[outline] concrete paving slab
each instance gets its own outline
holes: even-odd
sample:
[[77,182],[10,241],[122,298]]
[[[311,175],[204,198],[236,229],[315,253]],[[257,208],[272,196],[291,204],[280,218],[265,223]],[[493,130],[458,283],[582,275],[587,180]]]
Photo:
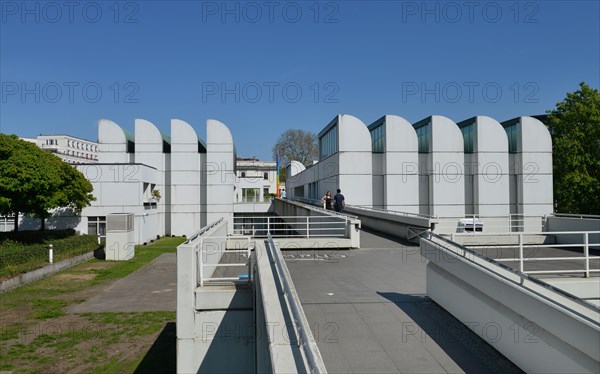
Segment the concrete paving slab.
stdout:
[[363,231],[361,235],[362,249],[346,251],[336,262],[314,261],[286,261],[309,323],[313,326],[335,326],[336,330],[325,339],[322,329],[316,339],[328,371],[332,373],[368,373],[391,372],[424,373],[457,373],[461,372],[478,373],[520,373],[520,369],[513,364],[482,339],[432,301],[426,297],[425,272],[426,263],[421,256],[418,247],[398,239]]
[[169,311],[176,311],[176,253],[166,253],[126,277],[119,280],[95,296],[80,304],[71,307],[69,311],[74,313],[122,312]]

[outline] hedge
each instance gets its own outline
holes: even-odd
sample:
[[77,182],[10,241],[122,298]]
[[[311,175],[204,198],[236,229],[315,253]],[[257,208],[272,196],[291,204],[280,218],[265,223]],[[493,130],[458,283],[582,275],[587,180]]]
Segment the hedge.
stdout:
[[75,234],[74,230],[45,230],[43,231],[31,231],[3,233],[0,234],[0,279],[10,278],[19,274],[39,268],[48,264],[48,248],[49,244],[53,244],[53,251],[54,263],[63,260],[96,250],[101,246],[97,242],[97,237],[93,235],[79,235]]

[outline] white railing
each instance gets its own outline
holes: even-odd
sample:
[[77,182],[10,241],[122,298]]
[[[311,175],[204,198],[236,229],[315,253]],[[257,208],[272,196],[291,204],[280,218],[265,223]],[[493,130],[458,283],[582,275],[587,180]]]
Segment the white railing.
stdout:
[[[285,303],[290,312],[292,320],[291,324],[285,324],[294,328],[297,338],[293,341],[288,338],[288,343],[296,344],[301,350],[306,359],[307,367],[297,372],[323,373],[327,373],[322,356],[318,348],[295,288],[291,276],[283,258],[281,251],[275,244],[270,234],[266,243],[266,250],[271,263],[274,268],[275,281],[279,283],[281,292],[281,298]],[[272,354],[271,356],[275,357],[272,365],[275,373],[278,362],[282,358]]]
[[[255,246],[254,241],[248,236],[247,248],[240,250],[226,250],[225,244],[228,237],[224,236],[211,236],[206,238],[200,237],[198,242],[194,247],[197,264],[196,268],[198,272],[197,279],[198,286],[203,287],[205,283],[210,282],[235,281],[241,280],[240,277],[212,277],[217,268],[224,267],[247,267],[247,281],[251,283],[251,253]],[[245,254],[247,263],[234,262],[228,263],[222,263],[221,260],[224,254]]]
[[600,215],[582,214],[561,213],[560,213],[553,213],[552,216],[556,217],[575,218],[583,218],[600,219]]
[[328,216],[275,216],[271,217],[259,216],[234,217],[233,226],[233,231],[235,235],[249,235],[253,237],[266,237],[270,235],[275,238],[296,237],[308,238],[325,237],[347,237],[347,227],[349,224],[349,218],[343,215],[337,216]]
[[474,214],[465,214],[464,217],[434,217],[438,222],[435,227],[435,232],[444,233],[448,233],[457,232],[459,220],[463,219],[476,220],[483,222],[483,231],[504,232],[508,233],[513,232],[535,231],[534,230],[544,231],[545,227],[545,220],[544,216],[532,216],[520,214],[510,214],[506,216],[485,216]]
[[412,217],[430,219],[437,218],[432,216],[423,214],[414,213],[398,211],[379,208],[376,208],[361,206],[348,205],[347,207],[354,209],[365,210],[384,213],[399,216],[408,217]]
[[[600,248],[600,243],[590,243],[590,236],[599,237],[600,231],[563,231],[561,232],[530,232],[508,233],[454,233],[449,236],[452,242],[458,237],[464,237],[480,239],[484,237],[511,237],[516,238],[516,246],[510,243],[504,244],[493,244],[502,248],[514,248],[518,250],[518,256],[511,258],[495,258],[494,261],[505,262],[519,262],[518,270],[525,274],[553,274],[584,273],[585,277],[589,277],[591,273],[599,273],[600,269],[590,269],[590,261],[600,260],[600,256],[590,256],[590,247]],[[523,250],[527,248],[583,248],[582,256],[546,257],[526,257]],[[583,261],[583,268],[575,269],[549,270],[525,270],[525,262],[548,261],[575,261]],[[526,236],[530,235],[541,236],[579,236],[582,240],[570,239],[575,243],[549,244],[526,243]],[[491,243],[486,246],[489,247]]]

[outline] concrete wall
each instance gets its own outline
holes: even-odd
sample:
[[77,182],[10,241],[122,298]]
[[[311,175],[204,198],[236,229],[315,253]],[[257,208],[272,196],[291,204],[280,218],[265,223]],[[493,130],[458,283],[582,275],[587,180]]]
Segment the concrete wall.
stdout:
[[81,220],[76,229],[81,232],[87,233],[87,217],[106,216],[112,213],[131,213],[135,214],[134,225],[136,236],[136,245],[155,239],[161,231],[161,223],[156,205],[148,202],[144,195],[144,185],[159,183],[159,174],[157,170],[146,165],[134,163],[135,164],[92,164],[78,165],[77,169],[83,173],[91,182],[94,189],[93,194],[96,198],[89,207],[83,208]]
[[386,115],[369,126],[369,130],[372,131],[381,125],[384,129],[384,146],[383,153],[373,153],[372,158],[373,204],[374,208],[413,213],[419,213],[419,199],[417,137],[415,131],[408,121],[401,117],[392,115]]
[[[552,145],[550,133],[543,123],[533,117],[520,117],[501,123],[504,128],[515,126],[516,136],[516,148],[509,154],[510,172],[510,191],[511,213],[529,216],[542,216],[553,212]],[[524,230],[529,232],[531,225],[526,223]]]
[[[546,219],[546,224],[545,231],[549,232],[582,231],[600,231],[600,219],[594,218],[559,217],[549,216]],[[555,234],[556,242],[558,244],[584,244],[584,238],[582,234]],[[600,248],[600,234],[588,234],[588,243],[596,245],[589,246],[592,248]]]
[[125,131],[118,125],[112,121],[105,119],[100,119],[98,123],[98,138],[99,146],[98,163],[126,163],[134,161],[133,154],[129,154],[127,144],[128,140]]
[[475,142],[472,163],[465,165],[466,175],[472,175],[473,181],[473,213],[480,216],[509,216],[509,180],[508,145],[506,134],[500,123],[489,117],[478,115],[475,119]]
[[384,197],[385,204],[384,209],[411,213],[419,213],[418,202],[418,166],[417,137],[414,130],[408,121],[401,117],[392,115],[385,116],[386,126],[385,132],[386,134],[383,170],[384,174]]
[[169,199],[165,199],[165,204],[170,207],[170,231],[172,235],[189,235],[207,224],[206,219],[201,214],[202,195],[201,182],[201,174],[204,167],[201,158],[202,143],[192,126],[182,120],[172,119],[171,124],[171,166],[166,179],[170,181],[170,194]]
[[[193,240],[180,245],[177,250],[177,373],[223,372],[252,372],[254,368],[255,344],[252,288],[233,285],[197,287],[199,283],[198,277],[197,245],[211,243],[208,248],[204,248],[203,256],[207,264],[217,264],[222,254],[217,248],[224,247],[225,239],[221,238],[227,231],[227,222],[223,221]],[[215,267],[209,267],[204,269],[208,276],[214,272]],[[217,242],[216,248],[211,246]]]
[[430,149],[427,155],[422,175],[426,175],[429,195],[429,215],[445,217],[464,217],[465,211],[464,205],[465,201],[463,168],[464,162],[463,143],[462,134],[454,122],[444,116],[430,116],[431,128]]
[[570,373],[597,372],[600,362],[600,316],[595,308],[509,271],[455,247],[451,248],[439,240],[421,239],[421,253],[429,262],[427,266],[427,295],[470,328],[524,371],[539,373]]
[[396,214],[392,212],[365,209],[353,207],[346,207],[345,212],[357,216],[360,220],[361,226],[414,242],[418,242],[418,234],[428,230],[435,221],[428,217],[406,214]]
[[165,201],[170,198],[170,191],[165,184],[165,172],[170,170],[170,154],[165,153],[163,149],[163,136],[155,125],[146,120],[140,119],[135,119],[135,158],[136,162],[150,166],[156,169],[156,174],[157,178],[154,189],[160,191],[161,195],[161,199],[156,202],[156,212],[157,228],[156,235],[164,236],[171,233],[167,231],[167,220],[165,212]]
[[233,215],[234,207],[233,205],[235,178],[236,180],[235,167],[234,145],[231,133],[225,124],[215,120],[207,120],[207,136],[206,185],[207,195],[206,216],[207,222],[212,222],[224,217],[228,222],[233,222]]

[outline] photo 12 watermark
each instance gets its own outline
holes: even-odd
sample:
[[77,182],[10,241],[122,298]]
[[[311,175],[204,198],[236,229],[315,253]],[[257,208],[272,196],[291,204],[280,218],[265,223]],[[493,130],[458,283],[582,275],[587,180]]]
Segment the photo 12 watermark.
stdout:
[[400,19],[402,23],[416,22],[427,24],[487,23],[492,24],[499,23],[503,21],[507,21],[516,24],[534,24],[540,22],[539,18],[540,14],[540,6],[538,2],[526,1],[430,1],[403,1],[401,4],[401,15]]
[[536,82],[514,82],[507,84],[491,81],[482,82],[478,81],[449,81],[445,82],[435,81],[430,82],[420,81],[404,81],[401,85],[401,99],[402,103],[418,102],[423,103],[448,103],[452,104],[459,103],[497,103],[504,100],[514,103],[535,104],[539,103],[538,95],[540,88]]
[[285,103],[292,104],[300,102],[324,103],[325,104],[339,103],[338,96],[340,89],[337,83],[332,81],[322,82],[315,81],[308,84],[292,81],[253,81],[241,82],[239,81],[227,82],[210,81],[201,83],[201,91],[202,103],[216,102],[225,103],[244,103],[248,104],[265,103]]
[[439,340],[437,339],[449,340],[469,341],[475,344],[479,337],[490,344],[493,345],[503,340],[516,344],[528,344],[537,343],[540,341],[537,335],[540,330],[539,326],[532,322],[517,323],[517,322],[502,324],[495,321],[467,321],[460,325],[436,323],[424,324],[418,324],[414,322],[401,322],[402,336],[401,343],[406,343],[412,340],[416,339],[422,343],[426,343],[428,339]]
[[139,2],[127,1],[0,1],[0,22],[4,24],[9,23],[34,23],[39,24],[44,23],[48,24],[67,23],[73,24],[78,23],[96,24],[102,22],[129,24],[139,23],[140,7]]
[[4,104],[17,103],[33,103],[37,104],[42,103],[48,104],[63,103],[89,103],[108,102],[124,104],[136,104],[140,102],[139,97],[140,86],[135,82],[130,81],[124,82],[118,82],[102,83],[94,81],[2,81],[0,84],[0,102]]
[[317,24],[334,24],[340,22],[340,3],[331,1],[244,1],[201,1],[201,23],[224,23],[247,24],[267,23],[271,24],[278,23],[288,23],[292,24],[302,22],[311,22]]

